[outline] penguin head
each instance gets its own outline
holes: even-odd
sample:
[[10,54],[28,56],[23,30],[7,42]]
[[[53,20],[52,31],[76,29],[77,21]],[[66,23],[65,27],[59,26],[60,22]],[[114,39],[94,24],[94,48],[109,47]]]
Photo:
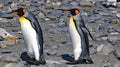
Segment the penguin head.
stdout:
[[16,10],[14,10],[11,12],[10,13],[18,15],[19,17],[23,16],[26,12],[27,10],[24,8],[20,8]]
[[65,10],[62,11],[70,13],[74,16],[80,13],[80,11],[76,8],[73,9]]

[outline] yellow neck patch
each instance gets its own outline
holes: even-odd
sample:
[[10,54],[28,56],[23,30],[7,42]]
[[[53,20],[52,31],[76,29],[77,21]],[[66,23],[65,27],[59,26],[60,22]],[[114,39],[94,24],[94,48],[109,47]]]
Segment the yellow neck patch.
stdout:
[[30,21],[24,17],[22,16],[20,17],[19,18],[20,23],[24,23],[22,22],[26,23],[30,23]]
[[70,17],[69,21],[70,19],[70,24],[73,26],[75,26],[74,19],[75,18],[71,17]]

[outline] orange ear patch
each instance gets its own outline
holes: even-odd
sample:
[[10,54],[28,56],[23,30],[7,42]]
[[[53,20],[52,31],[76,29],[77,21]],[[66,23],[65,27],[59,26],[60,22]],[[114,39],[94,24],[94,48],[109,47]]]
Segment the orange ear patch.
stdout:
[[26,13],[26,9],[24,7],[23,12]]
[[79,10],[75,10],[75,13],[76,15],[79,14]]

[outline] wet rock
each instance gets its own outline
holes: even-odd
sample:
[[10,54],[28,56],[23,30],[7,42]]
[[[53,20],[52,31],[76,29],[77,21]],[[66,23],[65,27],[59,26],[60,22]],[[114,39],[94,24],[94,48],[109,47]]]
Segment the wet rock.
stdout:
[[24,64],[16,63],[8,63],[10,64],[6,64],[5,67],[25,67]]
[[113,67],[120,67],[120,61],[116,62],[113,64]]
[[19,62],[20,61],[19,56],[18,54],[10,53],[11,54],[6,54],[0,55],[0,61],[9,62]]
[[103,50],[104,51],[102,51],[104,55],[108,55],[113,54],[115,50],[113,46],[114,45],[109,44],[105,44],[107,45],[104,45]]

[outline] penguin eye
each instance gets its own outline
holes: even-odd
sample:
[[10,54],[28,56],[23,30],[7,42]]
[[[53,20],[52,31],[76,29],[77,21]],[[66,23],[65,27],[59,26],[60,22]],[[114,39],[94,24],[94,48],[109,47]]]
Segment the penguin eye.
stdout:
[[23,11],[24,15],[26,13],[26,9],[24,7]]
[[79,10],[75,10],[75,13],[76,15],[79,14]]

